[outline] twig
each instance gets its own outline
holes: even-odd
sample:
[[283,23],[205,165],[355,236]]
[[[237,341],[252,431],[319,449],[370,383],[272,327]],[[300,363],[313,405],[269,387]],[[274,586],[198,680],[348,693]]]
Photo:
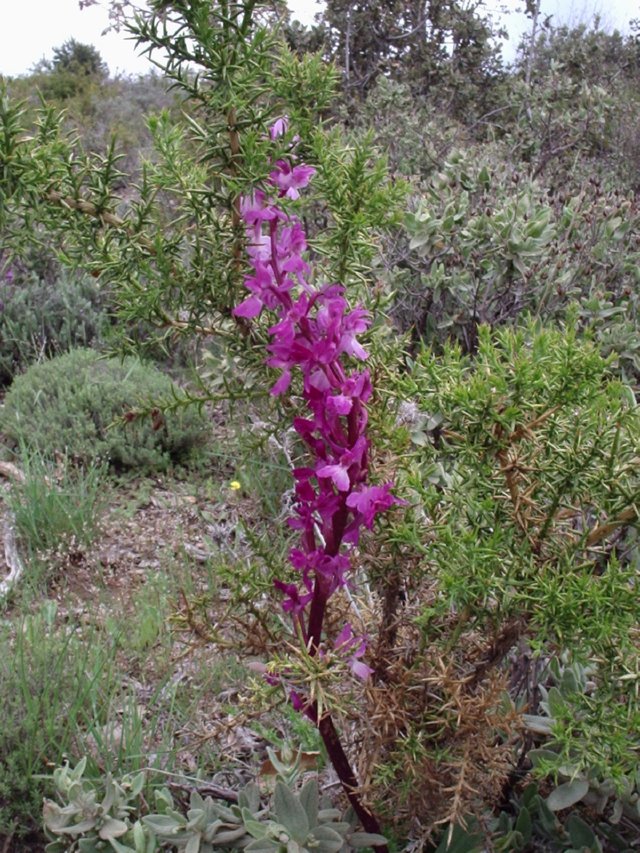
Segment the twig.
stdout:
[[617,516],[613,519],[609,521],[596,526],[588,535],[586,541],[586,547],[591,547],[599,543],[620,527],[628,523],[638,519],[639,512],[634,504],[624,510]]
[[130,222],[110,212],[101,210],[93,203],[83,198],[73,198],[55,190],[51,190],[44,196],[47,201],[58,204],[62,207],[100,219],[103,225],[122,230],[131,238],[137,238],[141,246],[154,255],[158,252],[152,240],[146,236],[137,232]]
[[210,796],[216,799],[219,799],[234,803],[238,802],[239,796],[236,791],[212,784],[202,785],[204,786],[188,785],[183,783],[173,782],[168,782],[168,787],[173,789],[182,790],[190,793],[195,792],[203,796]]
[[0,461],[0,475],[19,483],[24,483],[26,479],[24,473],[14,465],[12,463]]
[[8,853],[12,839],[13,839],[15,830],[15,823],[11,829],[8,835],[5,839],[2,849],[2,853]]

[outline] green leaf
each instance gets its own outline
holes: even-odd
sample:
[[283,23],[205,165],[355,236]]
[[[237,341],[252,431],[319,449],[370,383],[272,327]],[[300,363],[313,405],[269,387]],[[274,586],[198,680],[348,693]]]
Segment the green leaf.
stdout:
[[523,842],[525,846],[529,843],[532,835],[532,822],[530,812],[526,807],[522,807],[518,815],[515,825],[515,830],[521,834]]
[[[78,841],[78,848],[79,853],[101,853],[102,843],[94,838],[83,838]],[[97,845],[100,844],[100,847]]]
[[135,776],[131,782],[130,793],[130,797],[138,797],[142,791],[144,786],[145,780],[145,773],[141,772]]
[[142,822],[149,827],[154,834],[170,835],[178,832],[184,825],[180,823],[173,817],[166,815],[159,815],[155,814],[142,817]]
[[567,713],[568,707],[566,702],[560,691],[557,687],[551,687],[548,694],[548,704],[550,715],[554,718],[562,717]]
[[579,849],[588,848],[591,853],[601,853],[602,848],[598,839],[592,828],[581,819],[578,815],[572,814],[568,819],[565,825],[570,837],[571,842],[573,846]]
[[435,853],[481,853],[486,849],[482,838],[480,834],[463,828],[459,825],[455,825],[452,830],[446,831]]
[[[344,844],[344,838],[334,830],[327,826],[320,826],[315,828],[312,834],[315,839],[319,842],[317,849],[323,853],[338,853],[342,848]],[[309,840],[306,846],[309,846]]]
[[557,766],[558,758],[558,754],[548,749],[541,748],[537,749],[533,749],[529,751],[528,756],[531,760],[534,768],[538,768],[543,764]]
[[589,790],[589,785],[586,779],[582,778],[577,778],[557,787],[546,799],[546,804],[552,812],[556,812],[571,807],[581,800],[586,795]]
[[303,844],[310,829],[306,813],[300,801],[284,783],[277,782],[274,797],[274,811],[278,821],[285,826],[293,838]]
[[423,431],[417,430],[411,433],[411,440],[413,444],[419,447],[423,447],[430,444],[430,440],[428,436]]
[[147,835],[141,822],[137,820],[133,827],[133,838],[136,850],[136,853],[142,853],[146,847]]
[[79,780],[83,775],[86,768],[87,761],[87,757],[85,756],[78,762],[73,770],[69,774],[71,779],[75,781]]
[[258,787],[255,783],[250,783],[239,793],[238,804],[241,808],[246,808],[253,814],[259,810],[260,806],[260,792]]
[[81,835],[96,827],[96,818],[88,818],[81,822],[72,826],[64,827],[56,832],[72,835]]
[[558,831],[559,822],[547,804],[545,800],[540,799],[538,803],[538,808],[540,821],[545,831],[553,833]]
[[267,837],[267,830],[265,825],[256,820],[251,817],[245,818],[243,809],[243,820],[246,831],[255,839],[263,839]]
[[191,836],[185,848],[184,853],[199,853],[201,844],[201,835],[202,834],[198,833]]
[[154,792],[154,798],[157,806],[165,808],[173,808],[174,803],[172,795],[168,788],[163,788]]
[[246,834],[246,830],[244,826],[234,829],[232,829],[219,832],[216,833],[214,839],[216,845],[225,845],[243,838]]
[[59,833],[64,831],[64,827],[66,827],[71,819],[69,814],[62,811],[62,807],[53,801],[49,800],[45,800],[43,808],[43,821],[45,826],[50,832]]
[[279,843],[267,838],[263,838],[261,839],[256,839],[250,842],[244,849],[253,853],[272,853],[272,851],[279,851],[280,847]]
[[122,836],[128,831],[128,826],[124,821],[116,819],[112,817],[107,817],[99,831],[99,837],[104,840],[108,840]]
[[[538,785],[534,782],[530,782],[526,787],[522,793],[520,800],[524,806],[528,807],[532,805],[532,803],[535,798],[539,798]],[[532,751],[530,751],[529,754],[530,756]],[[534,765],[535,767],[535,760]]]
[[305,784],[300,792],[299,798],[300,802],[304,809],[307,817],[309,827],[315,827],[318,822],[319,800],[318,784],[316,778],[311,778]]
[[333,808],[327,808],[321,809],[318,813],[318,820],[323,823],[337,820],[340,818],[341,814],[340,810]]
[[530,715],[524,714],[523,718],[525,725],[528,730],[539,734],[550,735],[552,731],[553,722],[552,718],[535,715]]
[[123,844],[114,838],[110,838],[109,841],[113,850],[117,853],[136,853],[135,849]]

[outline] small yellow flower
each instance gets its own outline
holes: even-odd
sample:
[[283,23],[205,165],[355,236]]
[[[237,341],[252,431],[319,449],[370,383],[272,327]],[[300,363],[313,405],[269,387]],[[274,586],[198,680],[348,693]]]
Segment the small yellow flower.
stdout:
[[241,484],[240,482],[236,480],[232,480],[229,484],[230,489],[234,491],[237,491],[241,489]]

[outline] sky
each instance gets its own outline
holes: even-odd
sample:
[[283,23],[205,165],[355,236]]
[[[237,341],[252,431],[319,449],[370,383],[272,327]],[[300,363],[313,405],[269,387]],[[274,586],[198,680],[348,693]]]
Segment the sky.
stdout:
[[[59,46],[70,38],[96,46],[112,73],[139,74],[151,69],[146,58],[137,56],[132,42],[127,40],[125,33],[101,35],[108,23],[106,5],[93,7],[80,11],[78,0],[0,0],[0,74],[15,76],[27,73],[41,58],[51,58],[53,48]],[[577,23],[590,20],[595,13],[599,13],[605,26],[628,31],[628,22],[634,18],[640,18],[640,0],[542,0],[543,15],[554,14],[554,23]],[[527,31],[528,23],[525,16],[514,11],[523,4],[521,0],[488,0],[488,7],[504,5],[509,13],[502,19],[510,32],[510,39],[505,51],[505,59],[510,60],[513,56],[521,33]],[[295,16],[304,23],[312,23],[315,14],[321,7],[319,0],[287,0]]]

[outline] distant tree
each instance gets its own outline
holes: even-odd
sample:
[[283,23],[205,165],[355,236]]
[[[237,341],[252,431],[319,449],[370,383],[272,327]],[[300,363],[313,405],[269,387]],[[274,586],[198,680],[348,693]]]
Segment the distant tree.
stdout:
[[50,64],[53,73],[70,73],[81,76],[98,77],[108,76],[108,68],[97,49],[92,45],[83,44],[72,38],[67,41],[61,46],[53,49],[53,59]]
[[554,63],[573,79],[607,86],[611,83],[627,80],[637,80],[640,74],[640,34],[623,34],[617,30],[609,31],[601,25],[599,17],[595,16],[592,21],[574,26],[554,26],[549,17],[538,29],[535,40],[525,40],[520,44],[516,68],[521,74],[525,74],[530,66],[534,81],[547,74]]
[[365,95],[380,75],[408,83],[416,94],[432,95],[437,87],[445,100],[454,102],[459,95],[468,100],[467,89],[472,86],[475,93],[485,87],[488,79],[496,75],[500,67],[492,22],[485,13],[482,0],[470,4],[456,0],[374,0],[370,3],[359,0],[327,0],[325,10],[319,17],[325,28],[328,54],[342,70],[345,89],[352,96]]
[[94,46],[81,43],[72,38],[62,45],[53,49],[53,59],[40,61],[34,68],[34,73],[40,76],[39,85],[44,98],[49,99],[66,100],[86,93],[92,84],[103,82],[109,75],[108,67]]
[[316,24],[309,27],[290,17],[283,23],[283,34],[286,42],[290,49],[296,53],[300,57],[307,53],[327,53],[328,43],[328,32],[323,24]]

